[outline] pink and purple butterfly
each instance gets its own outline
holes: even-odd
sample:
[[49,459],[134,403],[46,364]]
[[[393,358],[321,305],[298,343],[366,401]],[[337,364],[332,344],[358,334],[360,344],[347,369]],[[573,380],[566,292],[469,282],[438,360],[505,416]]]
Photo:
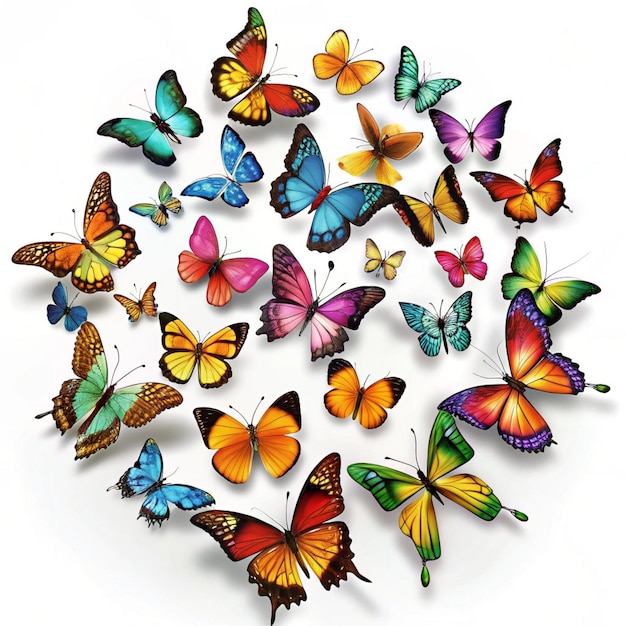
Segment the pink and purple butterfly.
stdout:
[[480,239],[474,235],[462,249],[458,255],[447,251],[435,251],[435,255],[438,262],[441,266],[448,274],[449,281],[455,287],[461,287],[464,283],[465,276],[467,273],[480,280],[484,280],[487,272],[487,265],[483,260],[484,255]]

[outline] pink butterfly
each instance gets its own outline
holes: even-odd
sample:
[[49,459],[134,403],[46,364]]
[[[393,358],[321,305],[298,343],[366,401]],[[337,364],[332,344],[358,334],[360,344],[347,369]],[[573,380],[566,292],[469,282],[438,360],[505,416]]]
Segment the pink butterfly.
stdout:
[[268,264],[261,260],[253,258],[243,257],[231,259],[224,259],[224,254],[220,255],[217,238],[213,225],[206,216],[201,216],[198,220],[189,241],[192,252],[184,251],[179,254],[178,272],[182,280],[189,283],[198,281],[208,273],[209,279],[207,290],[207,302],[215,306],[223,306],[231,300],[233,289],[241,294],[250,289],[269,268]]
[[[256,331],[257,335],[266,334],[268,341],[282,338],[300,325],[300,335],[310,322],[311,326],[311,361],[343,351],[345,342],[349,339],[343,327],[355,330],[359,327],[361,320],[369,310],[384,298],[385,292],[383,288],[365,286],[349,289],[338,294],[321,304],[319,296],[313,299],[310,283],[300,264],[289,249],[280,243],[273,248],[273,261],[272,292],[275,297],[261,307],[262,314],[260,318],[264,325]],[[332,271],[333,265],[331,260],[329,267]]]
[[439,263],[448,274],[448,278],[453,286],[460,287],[464,284],[465,274],[470,274],[479,280],[483,280],[487,272],[487,264],[482,260],[484,255],[480,240],[476,235],[469,240],[466,246],[461,248],[460,254],[455,254],[445,251],[435,251],[435,255]]

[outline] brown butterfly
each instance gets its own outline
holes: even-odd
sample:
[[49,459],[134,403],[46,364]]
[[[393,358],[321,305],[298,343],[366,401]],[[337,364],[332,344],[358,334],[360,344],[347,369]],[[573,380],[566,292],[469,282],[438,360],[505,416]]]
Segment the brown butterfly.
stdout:
[[134,322],[138,320],[142,313],[153,317],[157,317],[157,310],[158,306],[155,302],[154,293],[156,286],[156,281],[150,284],[142,295],[136,300],[120,294],[114,294],[114,298],[124,307],[129,316],[129,321]]

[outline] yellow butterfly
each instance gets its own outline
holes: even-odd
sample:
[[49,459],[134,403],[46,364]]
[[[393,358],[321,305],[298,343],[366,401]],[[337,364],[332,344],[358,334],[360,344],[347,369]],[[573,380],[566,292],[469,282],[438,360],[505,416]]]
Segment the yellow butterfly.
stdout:
[[368,260],[365,265],[364,272],[371,272],[376,271],[376,277],[378,277],[382,268],[384,277],[388,280],[394,279],[406,253],[405,251],[398,251],[388,256],[383,257],[376,243],[372,239],[367,238],[365,246],[365,253]]
[[157,317],[157,310],[158,306],[155,302],[154,297],[154,293],[156,286],[156,282],[152,282],[147,288],[142,296],[136,300],[120,294],[114,294],[114,298],[124,307],[129,316],[129,321],[134,322],[138,320],[142,313],[153,317]]

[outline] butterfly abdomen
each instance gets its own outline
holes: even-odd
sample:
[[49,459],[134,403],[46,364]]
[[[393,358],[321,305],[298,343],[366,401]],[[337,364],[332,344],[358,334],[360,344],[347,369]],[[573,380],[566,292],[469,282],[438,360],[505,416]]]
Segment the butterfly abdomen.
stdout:
[[181,141],[173,131],[167,122],[160,118],[156,113],[151,113],[150,118],[155,124],[158,130],[163,134],[170,140],[180,145]]
[[331,191],[331,187],[329,185],[325,185],[321,190],[311,204],[311,208],[309,209],[309,213],[314,212],[327,197]]

